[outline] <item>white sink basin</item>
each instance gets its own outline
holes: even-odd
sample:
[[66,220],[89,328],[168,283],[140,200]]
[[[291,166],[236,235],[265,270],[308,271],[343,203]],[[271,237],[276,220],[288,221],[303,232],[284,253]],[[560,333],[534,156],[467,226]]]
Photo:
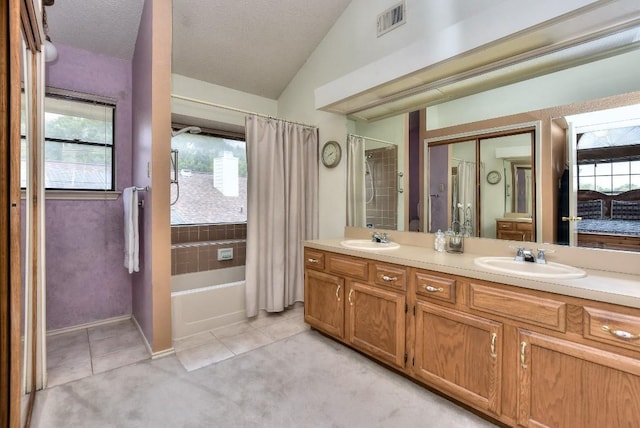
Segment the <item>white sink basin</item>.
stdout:
[[375,242],[365,239],[356,239],[354,240],[345,240],[340,243],[343,247],[360,250],[385,250],[396,249],[400,247],[400,245],[394,242],[383,243]]
[[586,272],[584,270],[570,266],[552,262],[547,262],[547,264],[540,264],[529,262],[517,261],[512,257],[479,257],[474,260],[475,264],[484,268],[498,272],[507,273],[534,278],[561,279],[569,279],[580,278],[586,276]]

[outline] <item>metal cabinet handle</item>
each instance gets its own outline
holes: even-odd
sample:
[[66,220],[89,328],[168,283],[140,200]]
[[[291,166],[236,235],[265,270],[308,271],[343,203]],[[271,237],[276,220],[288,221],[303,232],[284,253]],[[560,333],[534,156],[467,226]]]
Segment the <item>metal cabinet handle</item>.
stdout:
[[398,278],[396,277],[391,277],[387,275],[383,275],[382,274],[381,279],[386,282],[390,282],[397,281]]
[[640,334],[633,334],[629,332],[621,330],[614,330],[610,329],[610,327],[606,325],[604,325],[603,327],[602,325],[602,330],[607,331],[612,335],[618,338],[626,340],[636,340],[640,339]]
[[336,298],[338,302],[341,301],[339,294],[340,288],[341,290],[341,285],[339,284],[338,283],[335,294],[336,296]]
[[348,300],[351,306],[352,304],[353,306],[352,295],[354,291],[355,290],[351,289],[348,296]]
[[521,341],[521,348],[520,357],[521,367],[525,369],[527,368],[526,359],[526,349],[527,343],[523,341],[522,343]]
[[308,258],[307,261],[307,262],[312,263],[319,263],[319,260],[317,259],[312,258]]
[[403,172],[399,172],[397,173],[398,177],[397,189],[398,193],[402,193],[404,192],[403,183],[403,178],[404,174]]
[[422,286],[426,291],[431,292],[444,292],[444,289],[441,287],[437,288],[430,285],[426,285],[426,284]]
[[492,334],[491,332],[491,351],[490,356],[493,358],[497,358],[497,355],[495,349],[496,345],[497,333],[493,332]]

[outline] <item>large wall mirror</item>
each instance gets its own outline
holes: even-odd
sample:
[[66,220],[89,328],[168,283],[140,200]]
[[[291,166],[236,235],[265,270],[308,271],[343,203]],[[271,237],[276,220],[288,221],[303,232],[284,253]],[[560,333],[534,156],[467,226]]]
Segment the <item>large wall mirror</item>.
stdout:
[[[640,177],[636,171],[640,160],[640,142],[631,138],[621,148],[586,152],[578,160],[577,144],[571,149],[571,139],[578,140],[589,131],[600,136],[635,120],[640,123],[640,95],[640,82],[634,74],[640,61],[640,50],[631,50],[621,54],[507,86],[493,89],[440,105],[428,107],[418,142],[423,152],[420,168],[406,169],[405,192],[398,198],[408,198],[416,175],[421,181],[419,231],[431,232],[450,229],[452,221],[460,222],[470,236],[486,238],[561,244],[628,251],[640,251],[640,227],[626,229],[610,242],[606,237],[589,235],[575,218],[585,211],[587,204],[578,200],[603,200],[602,220],[610,220],[610,200],[616,200],[618,211],[635,209],[640,187]],[[621,195],[612,184],[588,195],[586,189],[562,190],[563,182],[577,183],[579,170],[583,171],[581,182],[586,187],[588,168],[592,171],[591,182],[616,181],[615,174],[597,175],[616,168],[626,168],[626,194]],[[622,107],[626,108],[624,118],[619,113],[616,119],[593,119],[601,112]],[[405,147],[398,147],[401,152],[412,153],[408,137]],[[409,230],[414,219],[405,218],[403,230]],[[395,123],[401,129],[408,121],[398,119]],[[616,79],[610,79],[611,70],[616,70]],[[409,135],[405,127],[397,132]],[[367,132],[372,137],[377,137],[376,132]]]

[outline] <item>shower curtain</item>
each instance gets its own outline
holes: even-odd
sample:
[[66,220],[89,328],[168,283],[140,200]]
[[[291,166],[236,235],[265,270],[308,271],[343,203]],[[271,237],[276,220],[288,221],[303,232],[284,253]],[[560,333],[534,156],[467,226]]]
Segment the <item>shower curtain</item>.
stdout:
[[280,120],[252,115],[246,118],[247,165],[248,169],[246,274],[246,313],[248,317],[254,316],[262,309],[271,312],[279,312],[296,302],[304,300],[303,248],[302,241],[318,237],[318,128],[300,125]]
[[366,214],[365,197],[366,193],[365,184],[365,139],[349,134],[347,141],[347,146],[348,154],[347,159],[348,163],[347,172],[347,225],[357,227],[365,227],[366,223]]
[[457,218],[461,227],[460,231],[466,236],[475,236],[475,220],[476,178],[476,167],[475,163],[467,161],[460,161],[458,165],[458,198],[456,210]]

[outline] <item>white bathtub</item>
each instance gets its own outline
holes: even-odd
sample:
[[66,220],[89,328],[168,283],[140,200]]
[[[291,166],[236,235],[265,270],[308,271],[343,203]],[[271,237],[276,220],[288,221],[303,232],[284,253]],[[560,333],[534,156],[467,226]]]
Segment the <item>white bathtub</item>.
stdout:
[[172,304],[172,336],[174,340],[179,339],[212,329],[235,323],[246,319],[245,308],[245,295],[244,266],[172,276],[171,282],[172,292],[171,296]]

